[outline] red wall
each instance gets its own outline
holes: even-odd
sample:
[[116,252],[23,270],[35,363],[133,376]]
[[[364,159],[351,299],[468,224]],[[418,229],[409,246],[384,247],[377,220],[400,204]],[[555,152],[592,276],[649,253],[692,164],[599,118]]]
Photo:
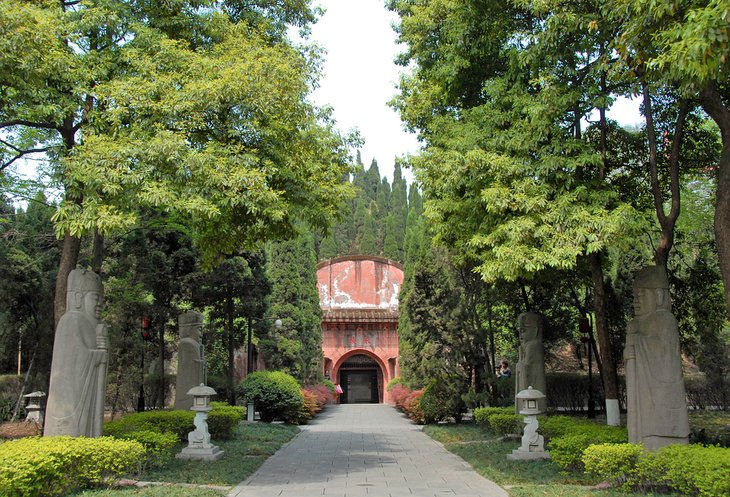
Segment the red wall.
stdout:
[[380,401],[390,402],[388,393],[384,387],[397,374],[398,346],[398,296],[403,280],[403,269],[398,263],[377,257],[356,256],[329,260],[318,265],[317,277],[320,302],[323,313],[323,351],[325,359],[324,371],[337,383],[340,366],[349,357],[356,354],[364,354],[374,359],[380,367],[383,380],[380,390]]

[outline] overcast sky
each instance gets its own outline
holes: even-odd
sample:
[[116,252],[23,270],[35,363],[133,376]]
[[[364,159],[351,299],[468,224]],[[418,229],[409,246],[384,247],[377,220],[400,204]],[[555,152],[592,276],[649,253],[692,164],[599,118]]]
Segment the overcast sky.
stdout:
[[418,143],[414,135],[405,132],[397,113],[388,107],[387,103],[395,94],[400,68],[393,63],[394,56],[401,51],[395,42],[396,36],[390,25],[397,17],[385,9],[383,0],[320,0],[314,3],[326,8],[326,12],[313,28],[311,39],[327,51],[321,86],[314,92],[313,99],[319,104],[330,104],[334,109],[334,116],[342,130],[358,128],[365,143],[361,150],[363,163],[368,167],[373,158],[377,159],[380,173],[392,180],[394,157],[418,151]]

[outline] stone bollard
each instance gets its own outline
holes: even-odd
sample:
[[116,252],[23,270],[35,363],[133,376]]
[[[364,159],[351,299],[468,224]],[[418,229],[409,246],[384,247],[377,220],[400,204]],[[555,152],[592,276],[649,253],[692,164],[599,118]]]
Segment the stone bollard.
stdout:
[[519,413],[523,415],[525,424],[524,433],[522,437],[522,445],[506,457],[510,460],[532,460],[549,459],[550,455],[544,448],[544,437],[537,432],[538,425],[537,415],[543,413],[538,407],[545,398],[543,393],[529,385],[528,389],[520,391],[516,397],[520,409]]

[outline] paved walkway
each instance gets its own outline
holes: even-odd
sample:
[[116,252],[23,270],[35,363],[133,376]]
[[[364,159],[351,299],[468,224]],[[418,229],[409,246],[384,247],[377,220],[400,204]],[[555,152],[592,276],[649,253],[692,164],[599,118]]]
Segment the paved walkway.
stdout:
[[302,427],[301,433],[265,462],[259,470],[232,490],[227,497],[304,497],[323,496],[356,497],[427,497],[456,495],[460,497],[507,497],[507,492],[479,475],[463,460],[447,451],[391,406],[379,404],[331,405],[309,425]]

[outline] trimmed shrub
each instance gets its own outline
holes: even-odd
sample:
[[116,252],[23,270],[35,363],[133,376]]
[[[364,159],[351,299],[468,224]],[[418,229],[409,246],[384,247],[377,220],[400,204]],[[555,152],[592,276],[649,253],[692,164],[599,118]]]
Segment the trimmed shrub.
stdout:
[[180,441],[186,441],[188,433],[193,430],[193,422],[194,414],[192,411],[172,410],[159,410],[157,411],[148,411],[128,414],[117,420],[107,422],[104,427],[104,434],[110,436],[121,438],[126,434],[137,431],[152,431],[160,433],[170,432],[175,434]]
[[180,442],[176,434],[169,432],[162,433],[148,430],[141,430],[122,434],[115,438],[139,442],[145,448],[145,458],[144,467],[157,467],[161,466],[172,458],[173,451]]
[[619,444],[602,444],[592,445],[586,448],[583,452],[582,461],[585,468],[585,472],[611,482],[617,485],[622,485],[628,482],[633,481],[636,477],[636,467],[638,462],[644,451],[643,447],[639,445],[627,443]]
[[510,435],[520,435],[523,431],[524,422],[522,416],[512,413],[500,413],[499,412],[488,415],[488,426],[497,434],[505,436]]
[[249,374],[239,385],[238,391],[247,403],[253,402],[260,413],[262,422],[270,422],[276,420],[282,420],[296,423],[304,403],[304,397],[298,382],[292,375],[279,371],[262,371]]
[[[128,414],[117,420],[107,422],[104,427],[104,435],[122,438],[127,434],[138,431],[151,431],[159,433],[174,433],[180,442],[186,442],[189,432],[194,429],[193,421],[195,413],[191,411],[173,410],[161,410]],[[212,440],[222,440],[232,438],[236,425],[245,418],[245,408],[233,406],[220,402],[210,403],[213,408],[208,414],[208,425]]]
[[592,421],[564,416],[548,416],[540,421],[539,432],[545,436],[552,459],[563,469],[582,472],[584,468],[582,459],[583,451],[591,445],[609,443],[627,443],[628,435],[625,428],[602,425]]
[[461,397],[462,391],[460,391],[459,379],[454,378],[439,378],[431,382],[425,389],[420,399],[420,408],[424,423],[428,424],[446,420],[453,418],[458,423],[460,422],[464,412],[466,412],[466,405]]
[[488,417],[493,414],[514,414],[514,408],[506,407],[481,407],[473,409],[473,415],[474,419],[477,424],[482,424],[486,425],[490,427]]
[[49,497],[65,495],[74,491],[102,485],[111,485],[120,479],[126,472],[134,470],[139,467],[139,461],[144,457],[145,449],[139,442],[106,437],[94,438],[51,437],[31,437],[0,444],[0,491],[4,497]]
[[398,385],[402,385],[403,381],[401,377],[395,377],[389,381],[386,387],[387,391],[392,391],[392,389]]
[[690,412],[690,443],[694,443],[706,445],[718,445],[722,447],[730,447],[730,412],[705,411],[703,412]]
[[335,385],[332,381],[328,379],[325,379],[320,383],[324,386],[329,390],[334,400],[336,392]]
[[716,497],[730,495],[730,449],[718,447],[707,447],[699,445],[671,445],[654,452],[645,452],[642,446],[630,444],[618,444],[614,445],[595,445],[585,449],[583,458],[587,472],[628,488],[647,491],[672,492],[703,497]]

